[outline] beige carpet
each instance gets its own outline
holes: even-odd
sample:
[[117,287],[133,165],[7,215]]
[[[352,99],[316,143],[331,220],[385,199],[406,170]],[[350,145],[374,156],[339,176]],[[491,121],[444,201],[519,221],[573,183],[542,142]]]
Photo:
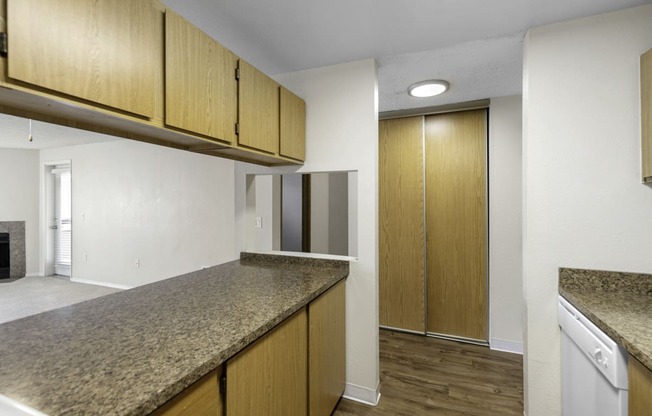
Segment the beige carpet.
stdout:
[[50,276],[48,277],[27,277],[13,281],[0,283],[0,323],[6,322],[88,300],[120,291],[121,290],[107,287],[71,282],[68,278],[60,276]]

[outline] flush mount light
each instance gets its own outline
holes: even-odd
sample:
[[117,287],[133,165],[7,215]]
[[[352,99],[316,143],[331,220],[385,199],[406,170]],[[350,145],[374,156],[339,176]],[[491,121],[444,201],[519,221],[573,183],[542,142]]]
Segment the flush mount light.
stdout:
[[408,94],[411,96],[420,98],[429,97],[435,96],[444,93],[449,87],[449,82],[442,80],[427,80],[412,84],[408,89]]

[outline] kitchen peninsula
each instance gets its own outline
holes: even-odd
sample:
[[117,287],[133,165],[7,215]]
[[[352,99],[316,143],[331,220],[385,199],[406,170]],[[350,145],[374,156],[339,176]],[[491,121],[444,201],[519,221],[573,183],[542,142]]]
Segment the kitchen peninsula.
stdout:
[[343,323],[343,279],[349,274],[349,263],[345,261],[262,255],[243,253],[238,260],[0,325],[0,393],[49,415],[143,415],[156,410],[204,376],[223,365],[228,360],[286,320],[310,309],[310,305],[341,287]]

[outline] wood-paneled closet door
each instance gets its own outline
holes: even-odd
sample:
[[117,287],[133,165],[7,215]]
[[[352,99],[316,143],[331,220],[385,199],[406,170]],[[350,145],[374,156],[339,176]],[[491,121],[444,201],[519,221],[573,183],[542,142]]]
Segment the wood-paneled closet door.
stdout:
[[380,326],[397,328],[425,333],[424,251],[423,164],[423,116],[379,121],[379,250],[380,257],[379,280],[379,292]]
[[485,109],[425,116],[426,203],[427,309],[427,329],[429,333],[448,335],[482,341],[487,341],[487,191],[486,170],[487,113]]

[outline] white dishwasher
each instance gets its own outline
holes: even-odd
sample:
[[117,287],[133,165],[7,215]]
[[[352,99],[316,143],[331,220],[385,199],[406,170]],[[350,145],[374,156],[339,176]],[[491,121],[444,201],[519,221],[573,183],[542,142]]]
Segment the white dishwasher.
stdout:
[[591,322],[560,295],[559,300],[559,323],[561,327],[562,401],[562,416],[626,416],[628,412],[627,352]]

